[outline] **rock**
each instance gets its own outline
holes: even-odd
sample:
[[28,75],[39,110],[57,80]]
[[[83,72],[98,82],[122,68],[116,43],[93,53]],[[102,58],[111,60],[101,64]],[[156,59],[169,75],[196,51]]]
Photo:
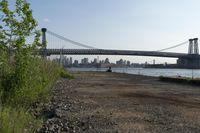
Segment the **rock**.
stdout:
[[69,127],[67,126],[63,128],[63,131],[65,131],[69,132]]
[[62,116],[62,110],[58,108],[58,109],[55,110],[55,116],[59,118],[63,117]]

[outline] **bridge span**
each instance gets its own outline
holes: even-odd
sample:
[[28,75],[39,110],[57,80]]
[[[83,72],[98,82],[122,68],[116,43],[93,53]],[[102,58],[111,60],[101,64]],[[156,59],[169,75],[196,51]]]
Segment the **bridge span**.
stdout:
[[118,50],[100,49],[44,49],[39,51],[41,55],[45,55],[46,54],[47,56],[54,55],[61,55],[59,54],[66,55],[119,55],[136,56],[148,56],[161,57],[178,58],[188,58],[192,57],[187,55],[189,54],[181,53],[166,52],[148,51],[143,51],[125,50]]
[[149,56],[160,57],[177,58],[177,67],[180,68],[200,69],[200,55],[198,54],[191,54],[181,53],[167,52],[149,51],[142,51],[124,50],[117,50],[99,49],[41,49],[35,52],[39,52],[40,55],[50,56],[51,55],[117,55],[136,56]]

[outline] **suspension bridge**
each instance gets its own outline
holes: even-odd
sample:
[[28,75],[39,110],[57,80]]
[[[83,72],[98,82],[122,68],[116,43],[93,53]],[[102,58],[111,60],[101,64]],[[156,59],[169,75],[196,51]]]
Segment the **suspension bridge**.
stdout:
[[[83,48],[73,49],[69,48],[67,49],[63,47],[64,48],[58,48],[60,47],[54,48],[49,48],[47,47],[38,51],[39,53],[40,54],[44,56],[57,55],[105,55],[118,55],[137,56],[146,56],[163,57],[178,58],[177,62],[177,66],[181,68],[185,68],[200,69],[200,58],[198,44],[198,38],[190,39],[189,40],[179,44],[166,48],[160,50],[152,51],[145,51],[125,50],[119,50],[101,49],[97,48],[75,41],[69,39],[53,32],[46,29],[47,28],[42,28],[42,43],[47,46],[47,40],[46,33],[49,35],[53,36],[62,41],[70,43],[76,46],[82,47]],[[188,53],[165,52],[162,51],[164,51],[178,47],[184,45],[188,44],[189,41],[189,44]],[[59,43],[57,42],[56,42],[54,43]]]

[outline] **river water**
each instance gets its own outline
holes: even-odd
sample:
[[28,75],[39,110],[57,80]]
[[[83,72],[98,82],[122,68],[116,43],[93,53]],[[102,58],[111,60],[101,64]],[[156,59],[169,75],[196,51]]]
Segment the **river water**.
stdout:
[[[113,73],[114,72],[123,73],[134,74],[150,76],[156,76],[154,77],[163,76],[176,76],[191,77],[193,76],[195,78],[200,78],[200,69],[193,70],[191,69],[167,69],[151,68],[112,68]],[[70,71],[105,71],[108,69],[106,68],[69,68]]]

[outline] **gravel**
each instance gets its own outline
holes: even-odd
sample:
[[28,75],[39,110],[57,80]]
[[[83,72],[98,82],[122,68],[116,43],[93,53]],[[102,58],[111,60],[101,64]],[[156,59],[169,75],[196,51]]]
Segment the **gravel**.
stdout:
[[53,90],[53,95],[49,103],[40,105],[42,109],[34,112],[37,112],[34,114],[42,113],[44,120],[43,126],[38,133],[80,133],[85,132],[89,133],[104,132],[122,133],[126,132],[145,133],[176,133],[174,132],[183,133],[200,133],[200,92],[197,87],[191,86],[186,86],[160,82],[157,78],[142,76],[124,74],[96,72],[79,72],[74,74],[76,78],[72,80],[64,79],[60,79],[56,84]]

